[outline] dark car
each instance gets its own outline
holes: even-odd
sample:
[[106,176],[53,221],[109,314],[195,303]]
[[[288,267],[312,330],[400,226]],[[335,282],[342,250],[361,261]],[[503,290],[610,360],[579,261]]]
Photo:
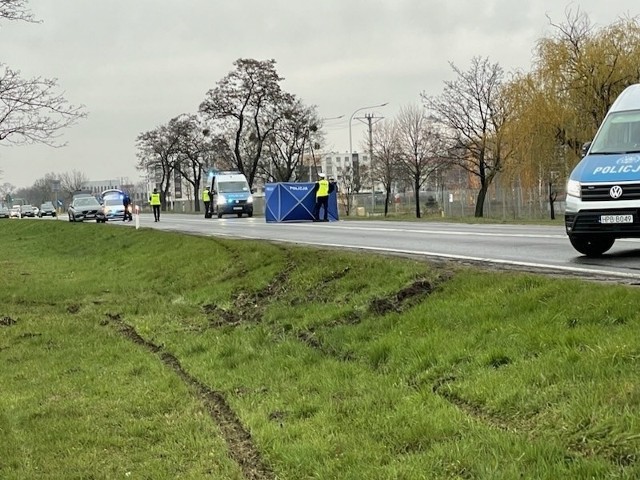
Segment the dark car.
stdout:
[[51,202],[46,202],[48,203],[43,203],[40,207],[38,214],[39,219],[45,216],[57,217],[56,209]]
[[104,212],[104,208],[96,198],[92,196],[84,196],[80,197],[77,197],[73,200],[68,209],[68,213],[69,221],[74,222],[88,220],[94,220],[98,223],[105,223],[107,219]]

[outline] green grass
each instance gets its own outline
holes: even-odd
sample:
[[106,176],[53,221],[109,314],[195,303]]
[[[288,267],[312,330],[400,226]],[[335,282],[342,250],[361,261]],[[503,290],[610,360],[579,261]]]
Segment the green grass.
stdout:
[[136,478],[291,479],[631,479],[640,477],[640,313],[640,291],[636,288],[429,264],[413,260],[226,239],[196,237],[156,231],[42,221],[0,221],[0,432],[0,479]]

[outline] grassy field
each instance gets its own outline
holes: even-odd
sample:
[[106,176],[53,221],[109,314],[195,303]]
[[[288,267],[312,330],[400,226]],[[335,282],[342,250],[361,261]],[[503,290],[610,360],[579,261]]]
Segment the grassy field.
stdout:
[[0,222],[0,478],[5,479],[493,479],[640,479],[640,289],[512,273],[498,273],[412,260],[227,239],[207,238],[103,225],[24,220]]

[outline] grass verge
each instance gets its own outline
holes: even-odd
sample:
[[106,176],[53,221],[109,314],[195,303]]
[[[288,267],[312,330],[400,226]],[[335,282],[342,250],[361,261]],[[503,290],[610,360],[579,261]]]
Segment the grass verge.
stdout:
[[510,273],[492,273],[397,258],[292,247],[258,242],[185,236],[172,233],[63,222],[1,222],[0,303],[0,479],[48,478],[387,479],[639,478],[640,474],[640,385],[639,289]]

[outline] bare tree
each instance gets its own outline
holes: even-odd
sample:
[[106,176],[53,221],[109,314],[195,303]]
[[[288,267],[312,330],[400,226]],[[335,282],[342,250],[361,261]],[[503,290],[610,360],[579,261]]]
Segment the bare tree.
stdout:
[[180,138],[176,130],[167,125],[162,125],[153,130],[141,134],[136,138],[138,163],[137,169],[147,172],[152,172],[152,175],[159,173],[160,178],[159,187],[161,194],[162,209],[166,210],[168,197],[171,185],[171,181],[179,156],[179,152],[178,147]]
[[339,177],[338,184],[338,199],[344,210],[346,216],[349,216],[353,208],[355,193],[357,193],[357,177],[354,173],[354,170],[352,166],[348,166],[344,168]]
[[401,161],[400,147],[396,122],[385,120],[373,129],[372,144],[372,173],[373,177],[381,182],[385,189],[385,196],[384,215],[387,216],[390,200],[392,187],[400,175]]
[[11,203],[12,195],[16,188],[14,185],[8,182],[3,182],[5,183],[0,184],[0,202],[5,202],[9,208],[11,206],[10,203]]
[[62,95],[54,91],[58,88],[56,80],[39,77],[28,79],[21,78],[19,73],[0,63],[0,142],[5,141],[12,144],[40,143],[52,146],[62,146],[58,141],[61,130],[74,124],[80,119],[86,116],[82,106],[71,106]]
[[276,125],[272,134],[265,143],[265,154],[260,164],[261,174],[270,181],[288,182],[295,178],[300,171],[307,149],[313,155],[314,146],[319,143],[321,136],[321,121],[317,114],[316,106],[306,107],[302,101],[292,95],[285,96],[285,101],[280,107],[283,111],[282,118]]
[[[62,146],[57,140],[61,130],[74,124],[80,119],[87,116],[83,106],[76,106],[69,104],[62,94],[57,92],[58,87],[56,79],[37,77],[29,79],[22,78],[19,72],[0,62],[0,143],[19,144],[40,143],[52,146]],[[0,0],[0,19],[35,22],[33,15],[28,11],[26,0]]]
[[202,182],[202,175],[213,164],[212,153],[212,139],[199,116],[184,114],[171,120],[168,125],[169,135],[175,137],[177,141],[175,146],[176,152],[175,168],[186,181],[193,187],[195,211],[200,211],[199,189]]
[[408,106],[402,108],[397,117],[396,124],[397,141],[400,152],[400,159],[403,169],[412,181],[416,206],[416,218],[421,218],[420,197],[420,190],[431,174],[437,170],[440,160],[438,155],[440,138],[434,124],[434,119],[428,117],[425,109],[419,106]]
[[67,197],[71,197],[74,192],[85,189],[87,184],[89,180],[87,175],[85,173],[75,170],[69,172],[65,172],[59,175],[60,185],[61,190],[65,195]]
[[34,17],[27,7],[27,0],[0,0],[0,18],[12,21],[19,20],[29,22],[36,22]]
[[446,138],[450,147],[447,159],[473,175],[479,180],[480,185],[475,208],[475,217],[482,217],[485,199],[488,188],[508,157],[507,144],[504,139],[504,128],[509,112],[501,95],[503,84],[503,69],[496,63],[492,64],[485,58],[473,57],[470,69],[464,72],[451,63],[452,68],[457,75],[454,81],[446,81],[443,93],[435,97],[421,95],[425,104],[432,112],[436,119],[443,127],[442,131]]
[[253,185],[265,142],[272,133],[283,113],[280,107],[285,96],[280,86],[282,80],[275,68],[275,59],[260,61],[252,59],[239,59],[234,62],[235,69],[218,82],[216,87],[208,92],[205,99],[198,109],[213,122],[220,125],[219,131],[231,131],[236,168],[247,177],[250,186]]
[[34,182],[32,186],[28,188],[29,194],[25,196],[28,198],[32,204],[38,206],[43,203],[49,201],[53,201],[54,197],[52,187],[53,183],[58,179],[58,175],[52,172],[50,172],[45,174],[45,176],[38,179]]

